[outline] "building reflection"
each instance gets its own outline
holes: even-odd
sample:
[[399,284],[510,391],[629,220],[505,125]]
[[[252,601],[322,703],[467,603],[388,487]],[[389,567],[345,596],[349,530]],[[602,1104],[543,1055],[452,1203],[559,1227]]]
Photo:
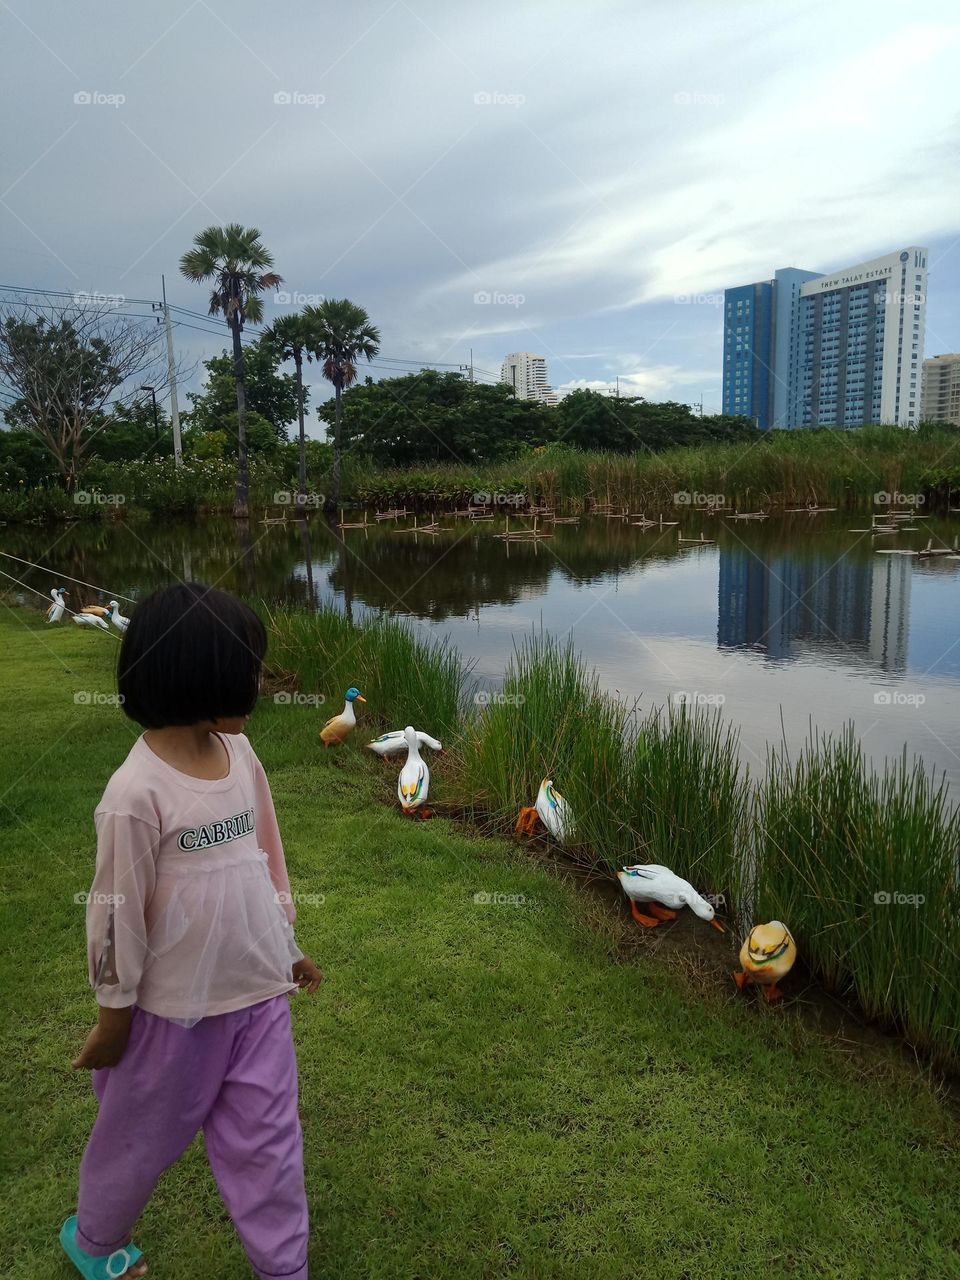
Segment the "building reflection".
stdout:
[[911,557],[898,555],[840,556],[828,552],[800,554],[749,549],[741,545],[726,545],[719,550],[718,645],[722,648],[752,648],[773,659],[794,659],[828,651],[836,661],[867,662],[885,672],[902,672],[907,666],[909,610],[913,565]]

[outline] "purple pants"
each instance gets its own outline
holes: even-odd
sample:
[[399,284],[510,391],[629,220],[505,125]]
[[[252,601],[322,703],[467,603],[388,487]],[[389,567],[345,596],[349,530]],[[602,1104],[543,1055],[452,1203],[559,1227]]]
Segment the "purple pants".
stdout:
[[85,1250],[101,1257],[126,1243],[162,1172],[176,1161],[202,1128],[209,1161],[223,1199],[251,1263],[261,1280],[306,1280],[308,1227],[296,1069],[288,997],[280,996],[235,1012],[205,1018],[190,1029],[135,1008],[128,1045],[118,1065],[93,1072],[93,1086],[101,1106],[80,1166],[77,1243]]

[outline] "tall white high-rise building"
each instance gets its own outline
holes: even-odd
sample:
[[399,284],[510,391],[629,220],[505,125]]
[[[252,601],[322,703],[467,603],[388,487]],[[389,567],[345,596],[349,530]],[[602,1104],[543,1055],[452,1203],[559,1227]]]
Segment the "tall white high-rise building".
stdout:
[[553,405],[557,403],[558,397],[548,382],[546,360],[542,356],[527,352],[515,352],[507,355],[502,365],[500,380],[512,385],[517,399],[537,400],[543,403]]
[[922,400],[922,413],[924,421],[950,423],[960,427],[960,352],[935,356],[923,361]]
[[774,279],[725,290],[723,413],[752,415],[760,427],[847,426],[884,422],[914,428],[920,421],[920,373],[923,354],[927,277],[927,249],[914,245],[826,275],[791,268],[776,271]]

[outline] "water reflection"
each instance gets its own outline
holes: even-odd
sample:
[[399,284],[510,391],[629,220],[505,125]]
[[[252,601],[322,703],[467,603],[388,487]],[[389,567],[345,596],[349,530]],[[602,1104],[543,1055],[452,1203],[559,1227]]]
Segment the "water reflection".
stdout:
[[824,651],[834,661],[869,662],[884,672],[902,672],[906,667],[913,558],[907,556],[878,554],[867,557],[819,551],[808,554],[784,552],[765,553],[739,543],[720,547],[718,591],[718,645],[722,648],[754,648],[772,659],[788,659]]

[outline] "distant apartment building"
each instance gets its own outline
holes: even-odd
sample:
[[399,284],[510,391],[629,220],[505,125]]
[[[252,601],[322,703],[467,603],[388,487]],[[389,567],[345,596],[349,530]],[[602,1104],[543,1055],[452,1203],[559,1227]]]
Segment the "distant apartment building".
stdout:
[[923,361],[922,369],[922,417],[924,421],[949,423],[960,426],[960,353],[939,355]]
[[921,418],[920,383],[927,287],[926,248],[910,247],[826,275],[796,268],[777,269],[773,279],[727,289],[724,294],[723,413],[751,416],[761,428],[828,425],[851,426],[880,422],[915,427]]
[[555,405],[559,399],[548,382],[546,361],[544,357],[528,352],[515,352],[507,355],[502,365],[501,380],[511,385],[518,399],[538,400],[546,404]]

